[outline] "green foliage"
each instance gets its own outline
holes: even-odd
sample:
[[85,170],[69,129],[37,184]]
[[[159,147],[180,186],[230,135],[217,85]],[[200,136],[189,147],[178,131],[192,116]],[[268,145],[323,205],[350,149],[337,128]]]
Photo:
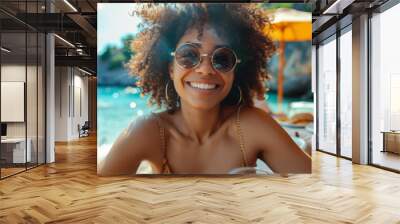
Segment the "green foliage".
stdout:
[[128,35],[122,38],[123,45],[122,52],[124,56],[125,60],[129,60],[131,57],[133,53],[130,48],[131,42],[134,38],[134,36],[132,35]]
[[113,55],[113,56],[110,61],[109,59],[109,64],[108,69],[113,70],[119,68],[121,68],[126,60],[125,56],[121,53],[120,52],[118,53]]
[[262,6],[262,8],[269,9],[288,8],[290,8],[295,9],[301,11],[312,12],[312,4],[310,3],[263,3]]
[[115,51],[115,47],[113,46],[107,45],[105,50],[104,51],[100,56],[100,58],[102,61],[106,61],[110,59],[112,55],[112,52]]
[[123,45],[121,48],[111,45],[107,45],[104,51],[100,56],[100,60],[107,62],[108,62],[108,69],[111,70],[118,69],[123,67],[125,63],[127,63],[134,54],[134,52],[132,52],[130,48],[131,42],[134,38],[134,36],[132,35],[128,35],[123,37],[122,36],[121,42],[122,40]]

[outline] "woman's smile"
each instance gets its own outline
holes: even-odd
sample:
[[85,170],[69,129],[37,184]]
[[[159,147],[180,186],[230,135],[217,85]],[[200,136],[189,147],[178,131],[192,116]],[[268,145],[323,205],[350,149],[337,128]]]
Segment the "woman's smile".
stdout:
[[203,81],[185,81],[184,83],[185,89],[190,90],[188,91],[193,92],[196,94],[207,94],[205,95],[211,94],[215,94],[219,92],[222,88],[222,84],[216,83],[217,82]]
[[218,88],[218,85],[216,84],[209,83],[193,82],[185,82],[188,84],[192,87],[197,89],[206,90],[214,90]]

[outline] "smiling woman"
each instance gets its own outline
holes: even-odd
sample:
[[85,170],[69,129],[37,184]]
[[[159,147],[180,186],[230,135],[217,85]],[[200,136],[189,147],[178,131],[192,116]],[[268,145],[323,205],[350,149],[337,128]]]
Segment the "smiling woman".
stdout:
[[288,135],[267,113],[253,107],[253,99],[265,93],[264,81],[267,76],[265,64],[274,52],[273,43],[262,32],[268,23],[268,19],[259,8],[252,5],[230,4],[149,4],[136,12],[145,20],[141,32],[132,44],[135,54],[129,64],[132,73],[140,78],[138,84],[143,94],[149,94],[151,103],[167,108],[165,112],[154,113],[131,124],[118,138],[107,155],[99,164],[99,175],[135,174],[140,163],[145,160],[150,162],[154,173],[193,174],[226,174],[237,167],[255,167],[257,159],[264,160],[275,173],[311,173],[311,159],[293,141]]

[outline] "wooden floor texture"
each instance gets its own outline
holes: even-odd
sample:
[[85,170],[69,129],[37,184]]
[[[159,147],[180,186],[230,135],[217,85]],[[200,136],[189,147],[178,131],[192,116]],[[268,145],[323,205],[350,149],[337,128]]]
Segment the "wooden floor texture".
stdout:
[[387,152],[375,151],[373,155],[373,162],[376,164],[387,167],[397,170],[400,170],[400,154],[390,153],[392,152]]
[[67,144],[56,144],[56,163],[39,167],[0,181],[0,223],[172,223],[374,223],[400,223],[400,175],[369,166],[354,165],[349,161],[318,152],[313,153],[313,175],[294,175],[287,178],[279,177],[121,177],[104,178],[96,176],[96,138],[90,137]]
[[15,174],[19,172],[25,171],[26,170],[25,167],[21,168],[17,167],[19,168],[1,168],[1,176],[2,178],[5,177]]

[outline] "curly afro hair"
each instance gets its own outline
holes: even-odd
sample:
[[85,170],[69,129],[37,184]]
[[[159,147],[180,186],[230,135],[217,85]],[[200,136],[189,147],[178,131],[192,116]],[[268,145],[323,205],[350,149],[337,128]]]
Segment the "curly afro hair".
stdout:
[[180,39],[189,28],[197,28],[200,34],[205,24],[214,27],[218,34],[225,39],[241,60],[241,63],[236,66],[233,86],[226,98],[222,101],[220,105],[236,105],[240,97],[240,92],[235,86],[240,87],[242,94],[242,104],[253,106],[253,96],[262,97],[266,91],[265,82],[268,77],[266,67],[267,62],[275,51],[275,47],[272,41],[265,35],[264,31],[270,24],[267,15],[255,4],[207,4],[203,3],[183,4],[153,4],[144,4],[138,9],[134,13],[142,18],[144,22],[139,25],[140,32],[132,43],[132,49],[135,53],[128,64],[131,74],[139,77],[137,84],[143,94],[150,94],[150,104],[156,104],[160,107],[165,106],[168,111],[172,112],[180,107],[179,97],[172,85],[168,85],[167,98],[165,89],[170,79],[168,68],[173,59],[170,54],[175,48]]

